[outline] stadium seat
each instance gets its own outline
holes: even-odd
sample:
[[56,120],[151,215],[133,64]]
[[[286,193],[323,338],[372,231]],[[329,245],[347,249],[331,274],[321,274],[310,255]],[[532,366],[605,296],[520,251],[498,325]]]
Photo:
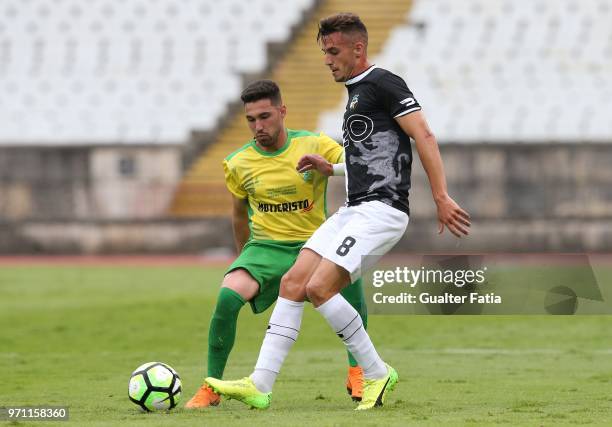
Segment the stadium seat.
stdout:
[[86,5],[78,0],[47,0],[27,1],[5,0],[0,11],[0,85],[3,91],[3,100],[0,104],[0,144],[63,144],[93,142],[99,143],[184,142],[192,129],[213,130],[241,89],[243,74],[261,72],[267,67],[267,43],[285,41],[305,11],[314,5],[314,0],[283,2],[268,0],[210,2],[205,0],[184,1],[174,0],[145,1],[141,0],[97,0]]
[[[422,105],[440,142],[527,142],[612,141],[611,121],[604,116],[612,109],[612,57],[612,0],[536,0],[526,3],[507,0],[416,0],[404,23],[394,29],[381,53],[373,62],[402,76]],[[345,104],[344,99],[335,109],[321,113],[319,127],[337,138],[341,137],[337,124],[341,122]]]

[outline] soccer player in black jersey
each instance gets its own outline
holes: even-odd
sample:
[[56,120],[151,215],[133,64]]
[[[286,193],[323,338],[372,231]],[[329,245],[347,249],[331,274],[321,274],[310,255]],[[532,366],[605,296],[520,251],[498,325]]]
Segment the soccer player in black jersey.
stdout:
[[[282,278],[280,292],[253,375],[242,380],[225,382],[212,379],[209,383],[215,390],[258,408],[267,408],[270,403],[272,387],[283,362],[299,332],[304,302],[306,297],[323,316],[355,357],[364,372],[363,397],[356,410],[366,410],[383,404],[388,391],[392,390],[398,380],[397,372],[383,361],[377,353],[357,313],[339,292],[358,277],[398,242],[407,227],[409,210],[408,197],[412,157],[409,139],[414,139],[417,151],[429,180],[438,215],[440,234],[446,226],[457,237],[468,234],[470,225],[469,215],[448,195],[443,165],[436,140],[414,96],[401,78],[370,63],[367,58],[367,29],[357,15],[342,13],[321,20],[317,39],[324,53],[325,65],[329,67],[336,82],[345,82],[349,95],[342,127],[345,152],[347,191],[347,203],[315,232],[304,246],[293,266]],[[309,156],[297,166],[302,170],[319,165],[324,159]]]

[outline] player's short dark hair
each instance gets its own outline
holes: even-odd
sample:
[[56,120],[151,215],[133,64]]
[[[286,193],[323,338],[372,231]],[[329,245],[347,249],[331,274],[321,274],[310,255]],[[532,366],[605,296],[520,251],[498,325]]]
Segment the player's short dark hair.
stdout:
[[317,38],[317,43],[324,37],[333,33],[338,32],[348,35],[359,35],[367,45],[368,37],[367,29],[366,27],[358,15],[351,13],[339,13],[320,20]]
[[257,81],[250,83],[243,91],[241,95],[241,100],[245,103],[255,102],[264,99],[269,99],[273,105],[280,105],[282,101],[280,90],[279,86],[272,80],[257,80]]

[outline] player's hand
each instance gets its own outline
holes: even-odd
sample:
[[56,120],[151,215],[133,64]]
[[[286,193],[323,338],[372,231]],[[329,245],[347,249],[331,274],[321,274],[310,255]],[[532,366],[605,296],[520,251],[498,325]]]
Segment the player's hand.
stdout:
[[330,177],[333,173],[333,168],[331,163],[321,156],[316,154],[308,154],[301,157],[298,162],[296,169],[298,172],[302,173],[313,169],[319,171],[322,175]]
[[471,226],[469,214],[465,211],[449,196],[446,196],[437,202],[437,209],[439,224],[438,233],[441,234],[444,230],[445,225],[448,229],[448,230],[458,237],[469,234],[469,227]]

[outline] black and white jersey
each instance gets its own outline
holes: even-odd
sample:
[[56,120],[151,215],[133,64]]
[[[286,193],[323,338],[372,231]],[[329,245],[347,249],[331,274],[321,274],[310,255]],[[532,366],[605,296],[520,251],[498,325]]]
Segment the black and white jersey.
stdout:
[[378,200],[409,214],[408,194],[409,190],[412,159],[410,139],[402,130],[395,118],[420,110],[420,106],[402,78],[384,69],[374,66],[345,82],[349,95],[343,122],[343,142],[345,149],[347,192],[347,206],[356,205],[366,201]]

